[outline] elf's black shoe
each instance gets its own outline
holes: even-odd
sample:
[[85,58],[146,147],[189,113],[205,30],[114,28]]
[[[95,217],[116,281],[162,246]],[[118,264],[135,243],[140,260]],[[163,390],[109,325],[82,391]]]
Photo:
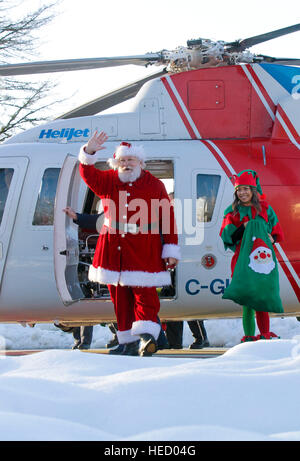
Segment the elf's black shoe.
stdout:
[[140,335],[140,340],[139,355],[142,356],[150,356],[157,351],[157,343],[153,336],[151,334],[145,333]]
[[140,341],[138,340],[130,343],[126,343],[123,351],[121,354],[121,355],[134,356],[138,356],[139,354],[139,347]]

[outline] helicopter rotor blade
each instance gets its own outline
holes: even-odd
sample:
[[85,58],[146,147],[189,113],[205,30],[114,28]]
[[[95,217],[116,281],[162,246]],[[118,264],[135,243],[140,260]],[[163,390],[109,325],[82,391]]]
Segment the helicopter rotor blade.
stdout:
[[162,58],[160,53],[148,53],[144,55],[117,57],[94,58],[72,59],[66,60],[44,61],[14,64],[4,64],[0,65],[0,76],[8,76],[47,73],[72,71],[111,67],[133,64],[143,66],[155,63],[161,60]]
[[247,38],[243,40],[239,40],[231,43],[226,43],[226,47],[227,51],[243,51],[248,48],[266,41],[274,39],[281,36],[295,32],[300,30],[300,24],[296,24],[291,26],[273,31],[263,34]]
[[146,82],[158,77],[160,77],[167,73],[166,67],[165,69],[159,71],[144,78],[128,84],[127,85],[109,93],[93,100],[62,115],[55,119],[66,119],[94,115],[115,105],[126,101],[134,97],[142,86]]
[[298,66],[300,65],[300,59],[296,58],[280,58],[263,55],[260,54],[255,56],[254,61],[259,62],[265,62],[279,64],[295,65]]

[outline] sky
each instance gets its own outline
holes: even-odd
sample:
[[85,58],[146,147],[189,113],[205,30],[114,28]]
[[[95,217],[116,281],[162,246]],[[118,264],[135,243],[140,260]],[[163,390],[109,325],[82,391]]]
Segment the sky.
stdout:
[[[47,60],[121,56],[135,55],[159,51],[163,49],[173,50],[177,47],[186,45],[187,40],[200,37],[228,41],[242,39],[292,25],[300,22],[300,8],[298,0],[288,0],[284,2],[277,0],[255,0],[242,4],[235,0],[207,2],[196,0],[173,0],[142,2],[135,0],[102,2],[98,0],[86,0],[82,3],[71,0],[59,0],[54,9],[56,16],[52,22],[37,33],[39,55],[32,60]],[[64,103],[56,108],[53,115],[57,116],[86,102],[158,70],[154,65],[147,68],[133,65],[116,68],[39,75],[38,79],[48,77],[55,80],[58,85],[52,96],[56,99],[65,98]],[[281,57],[299,57],[300,31],[253,47],[252,52]],[[17,10],[20,14],[49,2],[38,0],[27,0],[21,3]]]

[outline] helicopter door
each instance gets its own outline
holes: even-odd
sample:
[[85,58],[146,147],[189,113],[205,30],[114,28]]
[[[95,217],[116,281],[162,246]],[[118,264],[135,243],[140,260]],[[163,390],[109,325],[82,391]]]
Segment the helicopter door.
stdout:
[[68,216],[63,211],[68,205],[77,211],[82,209],[83,196],[85,192],[82,188],[83,185],[78,170],[77,157],[68,155],[65,160],[59,176],[56,194],[54,213],[54,264],[56,284],[63,303],[67,305],[84,298],[84,295],[81,288],[78,276],[79,251],[78,234],[78,228]]
[[28,164],[28,159],[24,157],[16,157],[12,158],[1,158],[0,163],[0,282],[1,284],[5,266],[11,238],[15,221],[22,188]]

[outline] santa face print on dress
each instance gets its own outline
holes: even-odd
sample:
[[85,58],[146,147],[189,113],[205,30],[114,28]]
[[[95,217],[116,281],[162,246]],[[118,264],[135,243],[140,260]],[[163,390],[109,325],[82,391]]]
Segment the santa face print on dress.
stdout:
[[273,260],[272,251],[267,246],[263,240],[259,238],[253,237],[254,244],[252,250],[250,254],[250,260],[249,267],[254,271],[258,273],[265,274],[269,274],[275,267],[275,263]]

